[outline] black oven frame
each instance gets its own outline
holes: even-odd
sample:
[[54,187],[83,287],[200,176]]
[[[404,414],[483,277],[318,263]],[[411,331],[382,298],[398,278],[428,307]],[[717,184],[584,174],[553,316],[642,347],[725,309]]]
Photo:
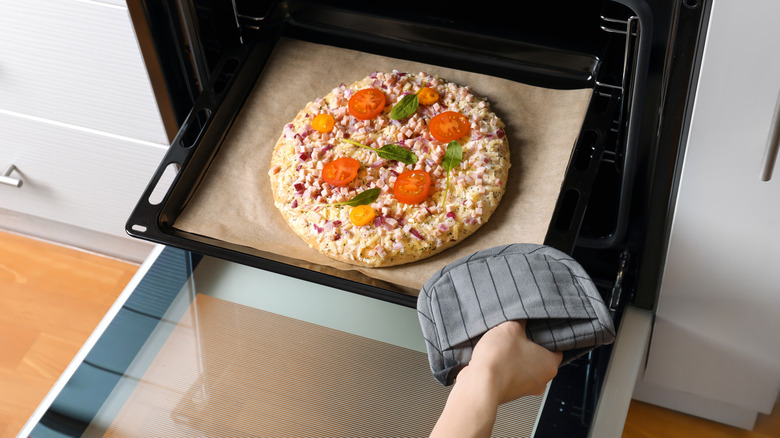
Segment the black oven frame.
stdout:
[[[199,38],[187,37],[188,59],[192,60],[192,84],[197,87],[197,97],[178,130],[165,158],[128,222],[127,231],[133,236],[180,247],[390,300],[413,305],[414,296],[389,284],[346,280],[332,273],[300,269],[290,262],[273,254],[179,231],[171,225],[189,199],[221,145],[224,137],[249,91],[261,73],[277,39],[284,36],[488,74],[535,85],[556,88],[589,88],[593,90],[590,105],[572,154],[559,197],[544,243],[571,254],[578,237],[590,194],[607,144],[607,153],[617,156],[629,125],[630,79],[635,73],[637,45],[636,18],[628,15],[621,19],[600,16],[596,37],[604,49],[603,53],[578,52],[568,48],[545,46],[535,42],[511,39],[498,33],[480,34],[459,24],[444,26],[426,23],[407,17],[387,17],[364,10],[347,9],[340,3],[292,1],[266,11],[265,17],[253,17],[230,50],[221,55],[211,71],[201,58],[207,54]],[[162,203],[150,200],[160,189],[157,184],[171,167],[180,169],[171,188],[165,187]],[[630,160],[614,160],[627,176],[632,174]],[[199,28],[190,20],[184,20],[183,30]],[[246,22],[247,16],[234,10],[235,16]],[[190,87],[184,97],[194,97]],[[186,65],[181,56],[176,65]],[[228,40],[235,41],[236,35],[231,33]],[[623,185],[631,179],[623,176]],[[187,98],[171,102],[188,102]]]
[[[584,176],[569,171],[546,243],[569,252],[587,269],[615,313],[616,326],[626,304],[653,309],[665,244],[661,237],[669,214],[676,167],[682,151],[710,3],[704,0],[615,0],[541,5],[529,2],[520,7],[530,18],[522,21],[523,31],[514,31],[511,25],[494,28],[486,38],[510,45],[506,50],[524,52],[519,56],[460,47],[463,65],[452,64],[452,57],[440,61],[455,67],[488,72],[539,85],[564,88],[586,86],[594,88],[593,106],[602,105],[598,96],[604,96],[610,120],[603,120],[590,111],[584,126],[608,127],[595,143],[581,135],[572,160],[597,163]],[[295,37],[308,40],[330,35],[326,43],[352,47],[392,55],[403,49],[403,57],[423,56],[427,62],[437,54],[436,40],[486,30],[483,21],[491,18],[473,12],[430,14],[413,2],[394,10],[351,1],[308,2],[304,1],[273,2],[180,0],[176,2],[127,1],[172,145],[165,161],[184,164],[193,159],[208,164],[209,156],[193,158],[191,150],[177,149],[176,144],[201,141],[208,136],[218,143],[241,105],[243,92],[229,93],[237,82],[240,89],[249,89],[258,72],[242,68],[243,63],[262,65],[271,47],[261,47],[278,36],[277,21],[294,21]],[[612,349],[607,345],[561,369],[550,389],[536,436],[586,436]],[[192,236],[176,236],[164,227],[177,212],[139,207],[128,223],[128,233],[134,236],[295,276],[410,306],[414,305],[413,297],[313,273],[282,262],[246,256],[245,249],[211,245]],[[344,13],[372,18],[374,25],[357,44],[354,35],[342,34],[356,23],[347,19],[341,29],[322,29],[331,20],[344,20]],[[406,25],[427,28],[426,33],[396,38]],[[595,57],[598,64],[588,71],[588,61],[577,57],[581,53]],[[426,10],[445,11],[443,3],[428,2]],[[151,193],[165,166],[164,161],[144,197]],[[423,48],[415,54],[408,53],[409,39]],[[604,62],[603,56],[615,57],[620,52],[620,62]],[[577,196],[573,203],[564,196],[570,188]],[[533,62],[534,56],[546,57],[544,66]],[[565,232],[555,232],[556,220],[564,224]],[[133,225],[152,224],[141,232]],[[188,177],[198,179],[201,168]],[[594,10],[600,10],[597,18],[589,17]],[[187,197],[186,191],[172,196]]]

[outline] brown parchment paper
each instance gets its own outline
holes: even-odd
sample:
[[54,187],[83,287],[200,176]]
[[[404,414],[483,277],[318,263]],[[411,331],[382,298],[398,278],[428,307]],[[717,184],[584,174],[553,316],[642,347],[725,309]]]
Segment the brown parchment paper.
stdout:
[[[368,277],[418,291],[429,277],[443,266],[475,251],[509,243],[543,243],[577,136],[580,130],[591,95],[592,89],[566,90],[546,89],[495,77],[290,39],[282,39],[230,130],[224,143],[189,202],[174,223],[176,229],[343,271],[358,270]],[[285,125],[309,102],[327,94],[341,83],[350,84],[376,71],[426,72],[456,83],[470,86],[476,94],[487,98],[496,114],[504,121],[511,151],[511,166],[506,192],[499,206],[489,221],[473,234],[455,246],[435,256],[410,264],[384,268],[362,268],[336,261],[311,248],[293,232],[274,205],[268,172],[273,149]]]

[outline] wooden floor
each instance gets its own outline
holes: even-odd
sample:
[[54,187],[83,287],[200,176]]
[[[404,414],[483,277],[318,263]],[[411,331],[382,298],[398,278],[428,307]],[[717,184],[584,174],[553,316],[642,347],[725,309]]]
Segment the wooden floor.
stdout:
[[137,270],[139,266],[76,250],[0,232],[0,438],[15,437],[61,373],[66,367]]
[[[0,438],[14,438],[32,413],[136,271],[139,265],[124,262],[7,233],[0,231]],[[780,438],[780,413],[776,407],[772,415],[761,417],[754,431],[744,431],[639,402],[632,402],[622,438]]]
[[672,411],[642,402],[632,401],[629,410],[622,438],[696,438],[700,437],[713,438],[775,438],[780,437],[780,406],[775,405],[774,412],[770,415],[760,415],[753,431],[747,431]]

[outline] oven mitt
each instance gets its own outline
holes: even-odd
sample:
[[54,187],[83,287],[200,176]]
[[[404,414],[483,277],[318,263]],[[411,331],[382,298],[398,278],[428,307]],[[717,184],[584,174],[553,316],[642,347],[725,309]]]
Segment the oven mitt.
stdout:
[[480,251],[449,264],[425,283],[418,297],[417,309],[433,375],[445,386],[451,385],[458,373],[470,360],[473,348],[482,335],[490,329],[508,320],[527,319],[527,332],[529,339],[553,351],[563,351],[562,366],[600,345],[611,343],[616,337],[610,313],[594,284],[583,268],[567,254],[548,246],[532,244],[511,244]]

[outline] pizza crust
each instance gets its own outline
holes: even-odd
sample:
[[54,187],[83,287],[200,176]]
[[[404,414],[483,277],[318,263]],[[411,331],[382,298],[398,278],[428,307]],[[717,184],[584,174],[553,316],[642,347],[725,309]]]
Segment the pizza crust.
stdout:
[[[487,100],[472,93],[469,87],[458,85],[425,73],[412,74],[394,71],[389,73],[378,72],[348,86],[341,84],[324,97],[310,102],[284,128],[274,148],[269,172],[275,205],[293,231],[312,248],[334,259],[357,266],[381,267],[405,264],[426,258],[450,248],[472,234],[491,217],[504,194],[510,165],[509,149],[503,123],[491,110]],[[440,166],[447,144],[435,140],[427,130],[427,121],[436,114],[447,110],[461,112],[471,121],[471,133],[460,140],[463,150],[463,161],[450,172],[447,200],[442,204],[447,172]],[[396,174],[412,169],[425,169],[432,178],[431,193],[422,204],[400,204],[392,196],[392,185]],[[368,87],[378,88],[385,93],[387,104],[384,111],[374,119],[360,122],[347,112],[347,100],[355,91]],[[348,222],[349,206],[331,206],[327,204],[347,201],[360,192],[373,187],[381,187],[382,194],[371,206],[378,213],[374,223],[359,227]],[[351,156],[362,163],[357,178],[344,188],[333,187],[321,180],[320,171],[323,164],[342,156]],[[416,113],[405,120],[393,121],[389,118],[391,107],[406,94],[417,92],[422,85],[437,89],[441,97],[438,102],[428,106],[420,105]],[[419,159],[414,165],[381,159],[372,151],[341,141],[344,137],[378,148],[385,144],[399,144],[412,150]],[[318,113],[330,113],[336,120],[336,130],[323,134],[311,129],[311,119]]]

